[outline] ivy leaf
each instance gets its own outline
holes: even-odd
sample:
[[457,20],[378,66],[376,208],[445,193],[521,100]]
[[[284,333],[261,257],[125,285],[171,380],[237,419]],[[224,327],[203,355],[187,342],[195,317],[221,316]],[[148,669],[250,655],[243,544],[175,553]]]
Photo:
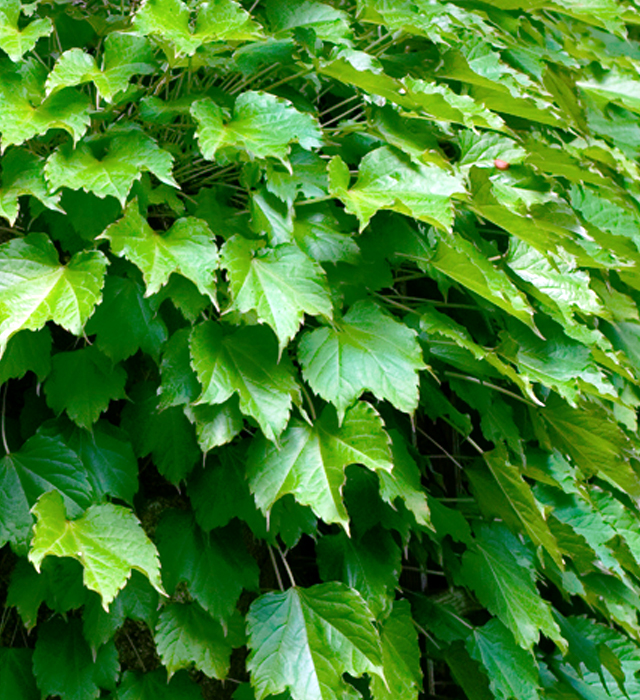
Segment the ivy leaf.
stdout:
[[48,18],[37,19],[20,28],[20,16],[23,10],[20,0],[4,0],[0,14],[0,48],[8,54],[12,61],[17,62],[27,53],[33,49],[40,38],[50,35],[53,29],[52,21]]
[[131,504],[138,489],[138,465],[131,445],[122,431],[106,421],[100,420],[92,426],[90,430],[83,429],[64,419],[43,423],[38,434],[58,439],[78,456],[82,462],[83,472],[91,486],[95,501],[101,501],[108,495]]
[[178,485],[190,472],[201,457],[195,437],[194,429],[180,408],[158,409],[158,398],[151,384],[140,384],[131,390],[131,402],[123,409],[121,427],[128,433],[137,456],[143,458],[151,454],[154,462],[160,473],[173,484]]
[[374,214],[383,209],[390,209],[447,230],[452,227],[454,212],[452,197],[466,193],[460,177],[451,175],[439,168],[411,162],[407,157],[388,147],[382,147],[368,153],[361,162],[356,183],[351,187],[348,168],[338,155],[333,158],[329,166],[330,190],[332,195],[340,199],[345,205],[347,211],[358,217],[361,232],[366,227]]
[[343,416],[346,409],[367,390],[371,391],[378,399],[390,401],[397,409],[413,414],[418,404],[418,371],[426,368],[422,356],[416,333],[384,312],[373,302],[363,300],[355,303],[341,321],[304,334],[299,344],[298,353],[305,379],[316,393],[336,406],[339,416]]
[[32,668],[32,657],[33,653],[31,649],[1,647],[0,652],[0,690],[4,697],[14,697],[23,700],[40,700],[41,694],[37,687]]
[[190,477],[187,487],[187,491],[198,525],[206,531],[225,526],[236,517],[246,522],[254,533],[266,532],[266,526],[263,515],[257,508],[246,479],[246,452],[241,449],[228,449],[221,452],[213,460],[209,459],[203,470],[198,470]]
[[392,467],[389,436],[384,431],[381,418],[372,406],[361,401],[346,412],[342,426],[338,424],[334,410],[327,407],[313,426],[295,419],[281,436],[281,445],[277,446],[266,439],[257,440],[252,444],[247,465],[249,483],[259,508],[266,513],[279,498],[290,492],[301,505],[308,505],[325,523],[339,523],[348,531],[349,519],[341,495],[345,480],[344,469],[351,464],[362,464],[373,471],[391,471]]
[[190,594],[213,618],[226,624],[231,617],[243,589],[254,590],[258,587],[258,570],[254,561],[241,545],[233,530],[216,530],[207,534],[198,527],[189,513],[172,510],[164,515],[158,527],[157,534],[158,547],[163,568],[163,579],[168,591],[172,593],[180,582],[184,581],[188,584]]
[[2,157],[2,185],[0,189],[0,216],[6,218],[9,222],[13,226],[18,217],[19,211],[19,197],[30,195],[36,198],[48,208],[59,212],[63,211],[59,205],[60,199],[60,194],[53,195],[49,193],[43,172],[43,161],[34,154],[24,149],[13,148]]
[[190,679],[186,671],[178,672],[169,679],[165,669],[160,668],[154,671],[142,674],[132,671],[125,672],[121,683],[118,689],[118,700],[201,700],[202,696],[199,686]]
[[411,613],[409,603],[404,600],[394,601],[392,612],[382,624],[380,633],[382,642],[384,675],[388,682],[388,688],[377,675],[371,679],[371,689],[374,700],[417,700],[423,685],[423,677],[420,662],[421,657],[418,637]]
[[392,506],[397,498],[402,499],[407,509],[411,511],[419,525],[432,529],[430,514],[426,493],[421,484],[421,476],[417,465],[410,455],[402,436],[395,430],[388,431],[392,440],[393,468],[391,472],[379,471],[378,476],[380,483],[380,493],[383,499]]
[[[60,619],[54,619],[40,625],[33,657],[33,666],[40,690],[47,695],[58,695],[64,700],[92,700],[100,696],[100,687],[115,688],[115,682],[119,672],[118,656],[114,645],[105,645],[99,652],[96,658],[92,657],[90,649],[82,634],[81,621],[74,619],[65,622]],[[64,658],[66,663],[59,663],[59,658]]]
[[[82,141],[74,148],[69,144],[60,145],[48,158],[45,167],[45,175],[51,189],[55,191],[63,187],[92,193],[101,198],[112,196],[119,200],[123,207],[134,182],[140,180],[143,172],[151,172],[162,182],[173,187],[178,187],[171,173],[173,157],[170,153],[159,147],[155,140],[135,126],[112,128],[106,137],[100,136],[98,141]],[[107,153],[101,158],[95,156],[90,145],[94,144],[105,144]]]
[[154,637],[160,658],[170,678],[177,670],[193,666],[211,678],[225,679],[229,669],[231,645],[224,632],[221,624],[208,615],[200,606],[194,603],[167,605],[160,614]]
[[280,352],[295,335],[303,321],[304,313],[332,318],[332,308],[329,290],[323,270],[318,264],[310,260],[296,245],[284,244],[265,250],[263,241],[255,242],[234,235],[225,245],[221,254],[221,265],[228,271],[230,286],[235,308],[244,313],[255,309],[260,320],[269,324],[279,338]]
[[51,371],[51,350],[52,342],[50,330],[46,327],[38,331],[22,331],[13,336],[9,342],[7,348],[0,361],[0,384],[4,384],[7,380],[12,378],[21,379],[28,371],[32,371],[41,383]]
[[133,571],[132,575],[124,589],[118,594],[111,605],[108,613],[103,609],[99,594],[89,593],[83,609],[83,635],[90,645],[93,655],[103,645],[107,643],[122,626],[127,618],[147,623],[152,629],[157,621],[159,601],[157,593],[139,572]]
[[575,310],[587,315],[601,315],[604,311],[595,292],[589,288],[590,279],[587,271],[574,269],[573,265],[553,255],[544,256],[538,251],[523,242],[511,239],[509,253],[506,262],[516,274],[554,302],[565,316],[571,318]]
[[185,414],[195,425],[198,442],[201,450],[205,454],[211,450],[231,442],[242,430],[244,426],[244,420],[236,395],[223,404],[217,405],[201,405],[185,407]]
[[180,0],[146,0],[134,17],[134,28],[141,34],[155,36],[174,45],[178,52],[192,56],[201,45],[216,41],[242,41],[259,37],[261,33],[260,28],[251,18],[250,14],[235,0],[213,0],[200,5],[195,24],[195,33],[190,30],[191,21],[189,7]]
[[503,525],[483,526],[476,533],[475,546],[463,553],[460,580],[475,591],[480,601],[510,629],[519,645],[530,650],[539,640],[540,631],[564,648],[566,644],[552,615],[549,604],[542,600],[535,587],[532,557],[513,535]]
[[2,151],[12,145],[19,145],[37,136],[45,135],[50,129],[63,129],[76,140],[80,139],[86,131],[90,123],[89,108],[89,97],[71,89],[66,90],[45,99],[44,84],[46,76],[46,69],[32,59],[24,60],[15,66],[4,59],[0,59],[0,133],[2,137]]
[[61,265],[54,245],[45,234],[29,234],[23,238],[15,239],[0,246],[0,354],[5,350],[8,339],[21,329],[38,330],[51,320],[76,335],[80,335],[84,325],[100,298],[107,262],[106,256],[97,251],[80,252],[73,256],[67,265]]
[[166,285],[172,273],[178,273],[195,283],[200,292],[207,295],[215,303],[215,271],[218,266],[218,252],[212,232],[204,221],[192,217],[179,219],[166,233],[155,233],[140,213],[137,200],[133,199],[126,207],[124,217],[107,228],[98,238],[109,240],[113,252],[120,257],[125,257],[139,267],[143,274],[147,289],[146,296],[157,293],[162,286]]
[[[371,614],[359,594],[339,583],[326,583],[305,589],[296,587],[282,593],[267,593],[252,603],[247,616],[250,655],[247,663],[257,700],[289,689],[294,700],[337,700],[341,698],[358,698],[356,691],[341,679],[344,672],[356,677],[365,673],[374,674],[384,679],[380,641],[371,623]],[[292,654],[281,653],[281,649],[292,649]]]
[[266,4],[266,14],[274,34],[280,34],[293,31],[297,28],[302,27],[312,29],[320,40],[343,44],[351,35],[347,12],[336,9],[330,5],[312,0],[295,0],[284,5],[276,0],[269,0]]
[[226,332],[222,325],[209,321],[195,327],[191,336],[190,346],[193,366],[203,387],[198,403],[222,404],[234,394],[238,395],[242,412],[255,418],[268,440],[275,440],[288,422],[292,400],[298,398],[298,389],[288,357],[277,362],[277,346],[270,330],[258,326],[241,328],[232,333]]
[[167,338],[167,329],[162,320],[153,309],[149,301],[143,297],[143,287],[132,279],[108,275],[103,293],[103,300],[87,323],[86,330],[87,335],[96,335],[95,346],[115,363],[122,361],[135,354],[139,349],[155,358],[159,356],[162,347]]
[[212,0],[199,6],[195,27],[195,36],[205,44],[213,41],[222,42],[236,42],[259,38],[262,34],[262,29],[251,17],[250,13],[245,10],[240,3],[233,0]]
[[91,487],[84,472],[83,466],[77,455],[58,439],[41,435],[36,435],[28,440],[19,451],[6,455],[0,462],[0,542],[11,542],[18,551],[26,551],[33,519],[29,510],[41,495],[54,488],[59,493],[70,513],[78,516],[91,502]]
[[24,624],[29,631],[37,625],[40,606],[44,601],[50,610],[63,614],[81,607],[86,601],[88,593],[82,582],[82,567],[77,561],[70,559],[48,559],[44,561],[40,572],[36,571],[26,558],[19,558],[12,572],[7,595],[7,606],[15,606]]
[[316,546],[316,554],[320,575],[323,581],[337,580],[360,592],[375,617],[379,618],[391,605],[401,570],[401,552],[390,533],[380,528],[374,528],[358,538],[348,536],[345,532],[321,537]]
[[213,160],[220,149],[228,148],[245,153],[250,159],[272,157],[287,164],[291,143],[297,143],[306,150],[321,146],[321,131],[315,119],[311,114],[299,112],[289,101],[264,92],[245,91],[236,100],[231,120],[225,123],[223,110],[209,98],[194,102],[191,108],[191,113],[198,125],[196,134],[201,152],[206,159]]
[[165,345],[160,366],[161,378],[161,385],[158,391],[160,409],[187,404],[196,399],[200,392],[200,386],[196,375],[190,364],[191,360],[189,348],[189,337],[192,330],[188,327],[176,331]]
[[510,700],[514,698],[521,700],[540,700],[540,683],[534,657],[516,645],[510,632],[499,620],[493,619],[480,628],[476,628],[467,640],[466,645],[472,658],[478,661],[485,668],[493,695],[500,700]]
[[[487,487],[495,500],[497,486],[499,492],[506,500],[520,524],[534,543],[545,548],[558,565],[562,566],[562,554],[556,540],[551,532],[540,507],[533,496],[530,486],[526,483],[517,467],[510,463],[506,449],[501,445],[492,451],[483,453],[484,461],[493,478]],[[472,482],[476,481],[471,474]]]
[[420,267],[430,266],[475,293],[488,300],[527,325],[537,332],[533,319],[534,312],[525,295],[514,285],[506,274],[492,265],[484,253],[467,240],[456,234],[452,236],[442,235],[433,230],[429,235],[429,242],[432,248],[427,257],[416,256],[415,259]]
[[93,82],[101,95],[107,102],[111,102],[117,93],[127,88],[133,75],[153,73],[155,60],[151,48],[145,39],[121,32],[112,32],[105,38],[103,69],[98,68],[95,58],[79,48],[74,48],[64,52],[58,59],[46,82],[47,94],[52,94],[66,87],[78,85],[87,82]]
[[640,480],[628,460],[633,449],[631,441],[615,421],[610,419],[604,408],[593,405],[582,405],[578,408],[572,408],[556,396],[552,395],[541,413],[556,446],[570,455],[579,467],[589,476],[598,474],[636,498],[640,496]]
[[111,401],[126,398],[124,389],[127,377],[126,371],[120,366],[112,366],[111,362],[94,346],[84,348],[70,352],[57,353],[52,359],[52,370],[44,386],[47,403],[58,415],[64,412],[80,427],[90,429],[100,416],[108,407]]
[[28,558],[39,572],[43,559],[47,556],[71,557],[81,562],[84,568],[84,585],[101,596],[106,611],[119,590],[123,589],[134,568],[144,574],[159,593],[165,594],[161,584],[158,557],[155,547],[147,537],[134,514],[129,509],[109,503],[91,506],[79,519],[70,521],[66,519],[65,506],[61,495],[54,491],[40,497],[33,509],[36,519],[34,536]]
[[193,55],[202,42],[199,38],[194,37],[189,28],[190,20],[190,12],[188,6],[180,0],[145,0],[134,17],[133,26],[136,31],[143,35],[158,36],[164,40],[171,42],[179,52]]

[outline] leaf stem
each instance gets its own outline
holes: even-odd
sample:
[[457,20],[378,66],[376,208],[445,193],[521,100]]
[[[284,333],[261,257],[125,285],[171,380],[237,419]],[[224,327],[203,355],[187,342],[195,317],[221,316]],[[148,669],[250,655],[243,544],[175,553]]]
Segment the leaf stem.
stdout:
[[284,592],[284,587],[280,573],[277,564],[275,556],[273,552],[273,547],[269,544],[267,544],[268,549],[272,564],[276,577],[278,585],[280,590]]
[[443,375],[464,380],[484,386],[488,387],[513,398],[535,408],[539,408],[536,404],[529,400],[511,391],[499,386],[475,377],[444,370]]
[[313,422],[315,423],[317,419],[317,415],[311,397],[304,384],[301,384],[302,393],[308,405],[312,418]]
[[458,460],[441,445],[420,427],[417,427],[418,432],[424,436],[443,452],[460,470],[464,471],[464,468]]
[[8,444],[6,436],[5,421],[6,405],[6,401],[8,390],[8,381],[4,384],[2,403],[2,408],[0,420],[0,426],[2,442],[5,452],[8,456],[10,454],[10,450]]
[[280,556],[290,581],[292,587],[296,587],[297,585],[290,567],[285,556],[279,547],[277,547],[278,552]]

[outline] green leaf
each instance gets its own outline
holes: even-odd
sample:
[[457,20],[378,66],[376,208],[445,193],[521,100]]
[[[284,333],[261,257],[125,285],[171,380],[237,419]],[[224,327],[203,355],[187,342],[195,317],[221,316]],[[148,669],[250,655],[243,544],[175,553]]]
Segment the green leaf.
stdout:
[[13,698],[19,698],[23,700],[40,700],[41,696],[36,684],[32,669],[32,650],[23,648],[13,648],[1,647],[0,652],[0,691],[2,697]]
[[262,514],[257,508],[246,479],[246,450],[230,448],[219,453],[219,458],[209,459],[203,470],[197,470],[188,480],[187,491],[198,525],[206,531],[225,526],[235,518],[239,518],[248,524],[252,531],[256,533],[266,534],[266,523]]
[[370,621],[371,615],[360,596],[342,584],[328,583],[305,589],[296,587],[282,593],[267,593],[252,603],[247,616],[250,655],[247,663],[257,700],[289,689],[294,700],[334,700],[359,697],[356,691],[341,680],[344,672],[356,677],[365,673],[374,674],[383,678],[382,659],[380,640]]
[[133,571],[132,575],[124,589],[118,594],[111,605],[108,614],[102,606],[100,596],[96,594],[90,593],[83,609],[83,633],[94,654],[102,645],[106,644],[123,625],[127,618],[138,621],[145,622],[153,628],[157,619],[157,612],[159,604],[157,593],[140,573]]
[[378,476],[380,483],[380,494],[385,501],[393,506],[396,499],[402,499],[407,509],[412,512],[418,524],[425,527],[432,528],[426,493],[421,484],[421,477],[419,468],[408,452],[407,447],[401,435],[395,430],[387,431],[392,439],[393,467],[392,472],[379,471]]
[[0,13],[0,47],[14,62],[18,62],[24,55],[33,49],[40,38],[50,35],[54,26],[49,18],[34,20],[25,26],[20,27],[23,8],[20,0],[4,0]]
[[[92,700],[100,696],[100,686],[113,688],[119,672],[119,664],[115,646],[108,645],[102,648],[95,659],[92,655],[90,649],[82,634],[81,621],[74,619],[65,622],[60,619],[53,619],[40,626],[33,656],[33,666],[38,685],[43,694],[60,696],[64,700]],[[102,680],[107,680],[109,685],[103,684]],[[60,663],[60,658],[64,658],[65,663]]]
[[66,519],[65,506],[61,495],[54,491],[41,496],[33,509],[36,519],[34,535],[29,554],[29,559],[38,571],[45,556],[73,557],[84,566],[84,585],[101,596],[103,605],[106,611],[120,589],[124,587],[134,568],[146,576],[156,590],[163,594],[157,553],[154,546],[145,534],[134,514],[127,508],[108,503],[91,506],[79,519],[70,521]]
[[553,617],[549,604],[541,598],[535,587],[535,574],[531,555],[503,525],[485,526],[477,530],[474,548],[466,551],[462,558],[461,581],[473,589],[481,602],[509,628],[520,646],[530,649],[539,641],[540,630],[562,647],[567,646]]
[[157,534],[158,547],[163,568],[163,579],[168,591],[172,594],[179,582],[186,581],[191,595],[207,612],[210,616],[226,625],[231,617],[243,589],[254,590],[258,587],[258,570],[254,561],[241,545],[234,529],[216,530],[207,534],[197,526],[191,514],[170,509],[163,517],[158,527]]
[[19,197],[30,195],[36,198],[47,207],[52,210],[62,212],[60,205],[60,194],[50,194],[43,173],[43,160],[26,150],[13,148],[2,157],[2,175],[0,191],[0,215],[8,220],[11,225],[15,223],[19,214]]
[[542,508],[536,501],[532,493],[530,486],[526,483],[517,467],[510,462],[506,449],[501,445],[492,451],[485,452],[483,456],[486,466],[493,477],[488,487],[490,492],[495,495],[497,486],[501,495],[508,503],[520,525],[531,539],[533,543],[544,548],[558,565],[562,566],[562,554],[556,540],[551,532],[544,516]]
[[106,257],[98,251],[80,252],[73,256],[67,265],[61,265],[54,245],[45,234],[29,234],[23,238],[15,239],[0,246],[0,354],[5,350],[8,339],[21,329],[38,330],[51,320],[75,335],[80,335],[83,327],[100,298],[107,262]]
[[160,409],[187,404],[196,399],[201,390],[195,373],[191,366],[191,361],[189,345],[190,328],[184,328],[175,332],[165,345],[160,366],[161,378],[161,385],[158,392],[160,398],[159,405]]
[[236,395],[223,404],[217,405],[201,405],[185,407],[185,414],[195,425],[198,444],[203,453],[231,442],[242,430],[244,426],[244,419]]
[[589,287],[590,278],[586,271],[575,269],[573,264],[551,254],[545,256],[522,241],[511,240],[509,254],[506,261],[510,268],[521,278],[536,288],[539,292],[552,299],[566,316],[571,318],[575,310],[587,315],[598,315],[603,313],[603,309],[596,294]]
[[432,230],[429,234],[429,243],[431,247],[427,257],[417,256],[413,259],[423,268],[429,266],[454,280],[464,287],[486,299],[532,328],[536,330],[533,320],[534,313],[525,296],[511,281],[508,276],[488,260],[486,255],[470,242],[459,235],[444,235]]
[[129,434],[135,453],[141,459],[151,454],[159,471],[167,480],[176,485],[186,478],[201,457],[196,440],[194,429],[180,408],[169,408],[159,411],[157,395],[152,384],[142,384],[133,388],[130,397],[132,401],[123,409],[121,427]]
[[160,615],[154,636],[160,658],[170,678],[177,670],[193,666],[211,678],[223,679],[228,675],[231,645],[224,632],[221,624],[208,615],[201,607],[194,603],[182,604],[174,604],[166,605]]
[[12,145],[19,145],[37,136],[42,136],[52,129],[62,129],[68,132],[76,141],[83,136],[90,124],[89,107],[89,98],[72,89],[66,90],[45,99],[44,86],[47,72],[43,66],[30,59],[21,62],[14,67],[10,62],[0,58],[0,133],[2,137],[2,151]]
[[37,625],[40,606],[44,602],[51,611],[63,614],[79,608],[86,603],[88,592],[82,582],[82,566],[74,559],[48,559],[44,561],[40,573],[24,558],[19,558],[13,570],[7,596],[7,606],[15,606],[25,626],[29,631]]
[[70,352],[57,353],[52,359],[52,370],[44,386],[47,403],[58,415],[65,411],[71,420],[81,427],[89,429],[107,409],[111,401],[126,398],[124,389],[127,377],[126,372],[121,366],[113,366],[107,358],[94,346],[84,348]]
[[382,625],[380,633],[382,642],[384,675],[388,683],[388,688],[377,675],[372,678],[371,687],[374,700],[417,700],[423,685],[423,678],[420,662],[421,656],[417,633],[413,620],[408,601],[401,600],[395,602],[389,616]]
[[167,338],[167,328],[148,300],[144,298],[142,286],[129,278],[108,276],[105,284],[102,301],[87,324],[85,332],[89,335],[96,335],[96,347],[115,363],[126,359],[140,350],[155,358],[159,356],[161,349]]
[[298,388],[294,378],[290,361],[285,356],[277,362],[277,346],[274,337],[269,329],[258,327],[245,327],[230,333],[221,325],[209,321],[195,327],[191,335],[190,346],[193,366],[204,389],[197,403],[222,404],[234,394],[239,396],[241,412],[256,419],[267,439],[275,440],[285,427],[290,415],[292,400],[298,400]]
[[[81,141],[75,148],[68,144],[61,145],[48,158],[45,167],[45,176],[52,190],[57,190],[62,187],[90,192],[101,198],[112,196],[119,200],[123,207],[134,182],[140,180],[143,172],[151,172],[162,182],[174,187],[178,186],[172,175],[173,156],[167,151],[160,148],[154,139],[147,135],[138,128],[132,125],[124,128],[113,127],[105,138],[102,134],[98,139]],[[106,148],[106,154],[98,159],[90,147],[94,145]]]
[[262,34],[262,30],[240,3],[233,0],[212,0],[199,6],[195,27],[195,36],[201,39],[203,45],[212,41],[223,42],[237,42],[260,38]]
[[118,700],[201,700],[202,696],[199,686],[190,679],[186,671],[178,672],[169,679],[165,669],[161,668],[151,672],[142,674],[133,671],[126,671],[123,676],[123,680],[118,689]]
[[43,381],[49,373],[51,368],[51,352],[52,342],[50,330],[46,327],[38,331],[22,331],[13,336],[9,342],[7,348],[0,361],[0,384],[4,384],[9,378],[21,379],[28,371],[32,371],[37,377],[39,381]]
[[492,619],[482,627],[476,628],[468,639],[466,645],[471,657],[482,664],[489,679],[492,692],[498,700],[510,700],[514,698],[521,700],[540,700],[540,683],[534,657],[516,645],[510,632],[499,620]]
[[224,114],[221,108],[209,98],[194,102],[191,108],[191,113],[198,125],[196,134],[201,152],[206,159],[214,160],[218,151],[225,148],[247,154],[250,159],[273,157],[286,164],[290,149],[290,144],[297,143],[306,150],[321,146],[321,132],[315,119],[311,114],[299,112],[289,101],[264,92],[248,91],[240,94],[235,103],[232,118],[225,123]]
[[107,102],[111,102],[117,93],[127,88],[132,77],[137,74],[151,74],[154,70],[154,59],[151,48],[145,39],[128,34],[117,32],[113,32],[106,37],[104,44],[103,69],[98,68],[94,57],[78,48],[67,50],[58,59],[46,82],[47,94],[51,94],[66,87],[78,85],[87,82],[93,82],[100,94]]
[[383,147],[369,152],[361,162],[356,183],[350,187],[348,168],[338,155],[334,157],[329,165],[330,187],[331,194],[343,202],[348,212],[357,216],[362,230],[366,227],[374,214],[383,209],[390,209],[442,228],[449,231],[453,223],[454,211],[452,197],[466,193],[461,178],[449,174],[437,167],[413,163],[405,156],[388,147]]
[[192,217],[180,219],[164,234],[154,232],[140,213],[137,200],[133,199],[126,207],[124,217],[107,228],[98,238],[109,240],[113,252],[120,257],[125,257],[132,262],[142,271],[147,289],[146,296],[157,293],[161,287],[167,284],[172,273],[179,273],[194,283],[202,294],[208,295],[215,305],[215,271],[218,266],[218,253],[212,232],[204,221]]
[[320,266],[308,258],[296,245],[286,244],[266,249],[262,241],[254,242],[235,235],[225,245],[221,253],[221,266],[227,270],[235,308],[244,313],[255,310],[260,320],[271,326],[278,337],[281,351],[296,334],[304,318],[304,313],[332,318],[332,308],[329,290],[324,272]]
[[92,501],[91,487],[78,456],[59,439],[38,434],[27,441],[19,451],[6,455],[0,462],[0,484],[2,496],[0,511],[0,543],[11,542],[16,549],[24,553],[26,551],[33,520],[30,509],[42,494],[54,489],[59,493],[70,513],[74,515],[80,514]]
[[298,211],[294,224],[293,237],[302,251],[312,259],[318,262],[346,263],[355,264],[359,261],[359,247],[355,240],[340,229],[338,222],[329,210],[311,211],[306,208]]
[[339,523],[348,531],[349,521],[341,496],[345,480],[344,469],[351,464],[361,464],[374,471],[391,471],[392,467],[389,436],[384,431],[381,418],[372,406],[361,401],[345,413],[342,425],[338,424],[334,410],[328,406],[313,426],[294,419],[281,437],[281,445],[277,446],[266,439],[257,440],[252,445],[247,464],[249,483],[258,505],[266,514],[278,499],[289,492],[300,504],[307,505],[326,523]]
[[134,28],[141,34],[157,37],[174,45],[178,52],[192,56],[201,45],[216,41],[241,41],[259,37],[261,33],[260,28],[236,0],[214,0],[200,5],[195,25],[195,32],[191,31],[190,11],[187,5],[180,0],[145,0],[141,8],[136,14],[134,20]]
[[320,576],[323,581],[337,580],[360,592],[376,619],[384,612],[391,608],[395,589],[398,585],[398,581],[401,569],[401,551],[390,534],[380,528],[374,528],[358,538],[348,536],[345,532],[321,537],[316,546],[316,554]]
[[304,334],[300,342],[298,351],[304,378],[318,395],[335,405],[341,418],[349,406],[368,390],[381,400],[389,400],[397,409],[413,414],[418,404],[418,371],[426,368],[415,332],[386,313],[374,303],[362,300],[353,305],[341,321]]
[[351,36],[347,12],[336,9],[330,5],[312,0],[294,0],[284,5],[276,0],[269,0],[266,4],[266,14],[274,34],[281,34],[291,32],[297,28],[302,27],[313,30],[316,36],[322,40],[341,44]]
[[39,434],[58,439],[78,456],[82,463],[84,473],[91,486],[95,501],[101,501],[108,495],[131,504],[138,489],[138,465],[131,445],[122,431],[104,420],[100,420],[92,426],[90,430],[83,429],[64,419],[42,424]]
[[629,460],[634,450],[634,445],[630,439],[604,409],[593,404],[573,408],[552,394],[541,414],[555,445],[571,457],[587,476],[599,475],[635,497],[640,496],[640,482]]

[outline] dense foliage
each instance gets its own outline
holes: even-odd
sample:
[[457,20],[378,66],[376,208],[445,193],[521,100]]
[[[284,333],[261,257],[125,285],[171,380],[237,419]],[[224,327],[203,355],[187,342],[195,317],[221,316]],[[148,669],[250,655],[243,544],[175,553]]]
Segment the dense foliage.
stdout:
[[477,700],[596,700],[640,697],[640,442],[637,423],[640,390],[640,13],[634,3],[615,0],[337,0],[193,1],[0,0],[0,328],[1,438],[6,454],[0,463],[0,696],[5,700],[61,700],[335,699],[411,700],[431,696]]

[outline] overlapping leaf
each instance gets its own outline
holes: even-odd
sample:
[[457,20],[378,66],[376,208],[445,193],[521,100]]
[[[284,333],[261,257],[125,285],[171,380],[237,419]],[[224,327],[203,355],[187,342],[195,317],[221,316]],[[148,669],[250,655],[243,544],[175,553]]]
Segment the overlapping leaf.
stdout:
[[155,548],[142,529],[138,520],[129,509],[109,503],[91,506],[78,520],[67,520],[64,501],[58,492],[52,491],[41,496],[33,509],[36,519],[33,539],[29,553],[29,559],[38,570],[46,556],[71,557],[81,562],[84,568],[84,582],[86,587],[98,593],[106,611],[120,589],[124,587],[134,568],[142,572],[159,592],[164,593],[160,579],[158,556]]
[[337,522],[348,530],[349,520],[341,495],[345,479],[344,470],[349,464],[361,464],[374,471],[390,471],[392,467],[389,440],[379,416],[372,406],[362,401],[346,412],[342,425],[338,424],[334,410],[327,408],[313,426],[294,420],[281,437],[280,448],[266,439],[257,442],[249,458],[248,471],[250,485],[259,507],[266,513],[280,497],[292,493],[300,504],[311,506],[315,513],[326,522]]
[[73,256],[67,265],[60,264],[57,251],[49,238],[43,234],[31,234],[23,238],[14,240],[0,246],[0,351],[4,349],[9,338],[21,329],[38,330],[51,320],[74,334],[80,334],[85,323],[100,299],[107,262],[106,257],[98,251],[80,252]]

